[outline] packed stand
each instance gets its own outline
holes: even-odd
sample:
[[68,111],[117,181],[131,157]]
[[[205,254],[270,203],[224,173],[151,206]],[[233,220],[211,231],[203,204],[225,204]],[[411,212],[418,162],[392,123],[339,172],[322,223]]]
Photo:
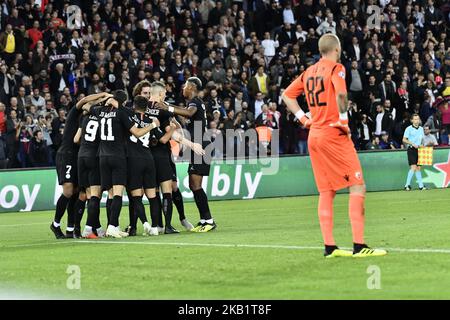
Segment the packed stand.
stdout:
[[[88,94],[124,88],[131,95],[134,85],[143,79],[164,81],[167,88],[167,102],[183,106],[181,85],[190,76],[198,76],[204,85],[202,96],[207,108],[209,132],[217,139],[224,139],[223,148],[215,150],[215,157],[225,155],[227,148],[243,149],[246,156],[256,155],[255,142],[245,136],[246,130],[255,128],[260,137],[269,133],[267,145],[270,151],[270,131],[279,129],[280,146],[278,151],[282,154],[306,154],[308,133],[286,109],[280,97],[283,90],[304,70],[320,58],[317,45],[320,35],[330,32],[340,37],[343,49],[342,62],[347,69],[346,77],[349,94],[349,114],[353,140],[358,150],[388,149],[402,148],[401,137],[412,113],[419,113],[422,121],[441,145],[449,145],[450,125],[450,64],[449,27],[450,5],[443,0],[414,1],[410,0],[352,1],[301,0],[287,1],[209,1],[156,0],[152,1],[70,1],[82,10],[81,29],[68,29],[67,1],[42,1],[1,1],[0,70],[0,168],[52,166],[62,136],[67,111],[82,97]],[[379,5],[381,9],[379,18],[367,13],[369,4]],[[225,137],[226,129],[236,130],[233,136]],[[369,21],[380,22],[379,26],[367,25]]]

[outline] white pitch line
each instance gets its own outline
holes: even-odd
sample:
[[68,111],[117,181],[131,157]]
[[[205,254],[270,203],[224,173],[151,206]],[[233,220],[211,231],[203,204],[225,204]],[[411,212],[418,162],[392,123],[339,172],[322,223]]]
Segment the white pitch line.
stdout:
[[0,246],[0,248],[8,249],[9,248],[31,247],[36,246],[59,245],[57,244],[69,244],[77,242],[77,241],[64,240],[62,239],[63,240],[52,242],[37,243],[27,244],[22,244],[7,246]]
[[[44,246],[56,244],[90,244],[94,243],[99,244],[124,244],[129,245],[133,244],[142,245],[157,245],[180,246],[214,247],[231,248],[245,248],[268,249],[306,250],[323,250],[323,247],[315,246],[306,246],[284,245],[247,244],[225,244],[203,243],[175,242],[162,242],[140,241],[129,241],[113,240],[109,241],[101,240],[87,240],[84,239],[80,240],[62,240],[53,242],[45,243],[21,244],[22,245],[5,246],[2,248],[17,248],[21,247]],[[381,248],[390,252],[411,253],[439,253],[450,254],[450,249],[416,248]],[[350,248],[346,248],[342,247],[342,249],[353,250]]]
[[32,223],[16,224],[12,224],[0,225],[0,227],[19,227],[35,225],[45,225],[50,223],[46,222],[41,222],[39,223]]
[[[278,245],[249,244],[216,244],[206,243],[168,242],[155,242],[133,241],[115,241],[93,240],[86,240],[84,241],[77,241],[77,243],[89,243],[112,244],[131,244],[154,245],[184,246],[193,246],[234,248],[261,248],[280,249],[303,250],[323,250],[323,247],[313,246]],[[382,248],[384,249],[393,252],[427,253],[441,253],[450,254],[450,249],[406,248]],[[342,249],[353,250],[350,248],[344,248]]]
[[224,244],[202,243],[176,242],[156,242],[134,241],[119,241],[89,240],[84,241],[80,241],[77,243],[90,243],[113,244],[131,244],[154,245],[158,245],[181,246],[196,246],[213,247],[236,248],[241,248],[239,247],[248,248],[260,248],[283,249],[308,250],[314,250],[323,249],[323,247],[307,246],[299,246],[279,245],[275,245],[241,244]]
[[388,251],[397,252],[401,252],[420,253],[441,253],[450,254],[450,249],[445,249],[419,248],[381,248]]

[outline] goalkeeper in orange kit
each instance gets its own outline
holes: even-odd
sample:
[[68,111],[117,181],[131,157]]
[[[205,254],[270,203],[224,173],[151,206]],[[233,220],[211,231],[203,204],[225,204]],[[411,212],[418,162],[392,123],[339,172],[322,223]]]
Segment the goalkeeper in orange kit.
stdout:
[[[364,216],[365,186],[361,166],[351,139],[347,116],[347,94],[345,78],[345,68],[339,62],[341,54],[341,47],[339,39],[334,34],[324,34],[319,41],[319,50],[322,57],[317,63],[307,69],[295,80],[288,87],[284,92],[282,97],[288,108],[300,121],[303,125],[310,128],[308,147],[316,183],[320,194],[319,198],[318,213],[325,246],[325,257],[349,256],[358,257],[381,256],[387,254],[385,250],[368,248],[364,240]],[[353,237],[353,252],[337,248],[333,235],[333,201],[337,190],[344,188],[349,188],[349,216],[351,221]],[[302,93],[306,94],[306,98],[312,118],[308,118],[300,108],[296,99]]]

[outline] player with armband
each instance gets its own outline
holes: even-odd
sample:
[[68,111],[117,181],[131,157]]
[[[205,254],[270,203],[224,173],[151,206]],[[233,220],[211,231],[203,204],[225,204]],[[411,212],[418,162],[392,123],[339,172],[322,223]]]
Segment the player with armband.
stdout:
[[[183,86],[183,96],[187,99],[186,108],[182,108],[162,103],[158,103],[156,107],[171,114],[185,117],[189,119],[187,126],[192,142],[201,144],[204,149],[212,142],[208,138],[204,139],[207,126],[206,106],[198,94],[202,89],[202,83],[200,79],[196,77],[189,77]],[[199,156],[193,149],[189,156],[190,163],[188,168],[189,180],[189,186],[194,196],[194,199],[200,215],[200,220],[197,224],[191,231],[202,233],[213,231],[217,227],[209,207],[208,198],[202,186],[202,181],[205,176],[209,176],[211,167],[210,160],[204,156]]]

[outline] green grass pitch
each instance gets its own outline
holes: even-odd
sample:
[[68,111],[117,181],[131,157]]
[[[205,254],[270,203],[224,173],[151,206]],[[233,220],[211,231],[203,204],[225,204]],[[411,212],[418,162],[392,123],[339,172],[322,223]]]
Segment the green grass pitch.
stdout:
[[[368,193],[366,204],[366,241],[371,246],[391,249],[388,256],[368,259],[341,258],[324,260],[316,208],[317,196],[215,202],[209,203],[219,229],[206,234],[182,233],[178,235],[164,235],[156,237],[137,236],[125,239],[79,240],[55,240],[49,228],[54,212],[9,213],[0,215],[0,297],[12,292],[21,297],[79,299],[393,299],[450,299],[450,189],[424,191]],[[348,195],[339,194],[335,202],[335,239],[341,247],[351,247],[351,231],[347,211]],[[80,271],[80,289],[70,290],[67,286],[69,265],[77,265]],[[186,207],[187,216],[194,224],[198,217],[195,206],[190,202]],[[128,218],[127,207],[123,207],[120,227],[126,227]],[[176,221],[175,226],[181,230],[181,226]],[[373,281],[375,275],[380,282]],[[141,224],[138,231],[142,233]]]

